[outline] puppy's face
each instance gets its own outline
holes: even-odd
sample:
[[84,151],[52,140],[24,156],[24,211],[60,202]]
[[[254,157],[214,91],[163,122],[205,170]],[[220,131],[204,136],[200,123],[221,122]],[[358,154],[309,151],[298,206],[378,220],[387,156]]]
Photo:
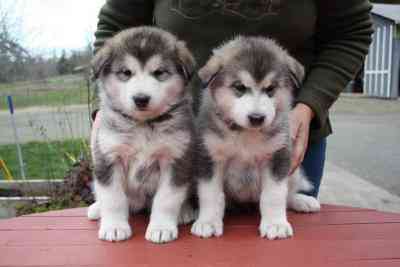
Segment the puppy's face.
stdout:
[[121,112],[137,120],[141,121],[154,118],[168,111],[172,106],[180,101],[185,94],[185,85],[194,67],[194,59],[183,43],[179,41],[172,35],[161,30],[147,27],[143,27],[122,32],[106,43],[104,48],[97,54],[93,61],[94,70],[102,86],[101,99],[105,105],[110,106],[113,110]]
[[103,78],[107,101],[116,108],[138,120],[144,120],[156,117],[165,112],[174,104],[175,104],[183,97],[184,85],[184,78],[178,72],[174,63],[172,60],[166,59],[160,54],[156,54],[148,58],[145,62],[141,62],[135,57],[129,54],[127,54],[112,63],[109,75]]
[[291,92],[297,83],[303,79],[303,69],[300,64],[291,57],[274,42],[268,39],[260,38],[247,38],[239,37],[214,51],[214,54],[205,66],[199,71],[199,75],[203,81],[208,84],[209,89],[217,107],[226,119],[227,118],[243,128],[251,130],[264,129],[268,128],[274,121],[280,112],[284,112],[289,110],[291,102]]

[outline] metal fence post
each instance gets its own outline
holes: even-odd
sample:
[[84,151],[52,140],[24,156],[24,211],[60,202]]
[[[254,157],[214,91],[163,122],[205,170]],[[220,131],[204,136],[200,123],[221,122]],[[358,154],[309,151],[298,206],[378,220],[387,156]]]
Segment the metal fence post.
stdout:
[[17,147],[17,151],[20,168],[21,177],[25,180],[26,178],[24,169],[24,165],[22,153],[19,141],[17,128],[16,125],[14,115],[14,108],[12,98],[12,96],[8,95],[10,96],[7,96],[8,105],[11,116],[9,117],[12,119],[10,119],[14,134],[15,142]]

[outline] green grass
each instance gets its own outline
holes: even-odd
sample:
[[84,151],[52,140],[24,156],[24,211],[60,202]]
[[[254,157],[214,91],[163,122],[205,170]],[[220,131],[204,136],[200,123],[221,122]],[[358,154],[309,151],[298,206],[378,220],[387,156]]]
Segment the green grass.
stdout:
[[[35,92],[30,94],[20,95],[13,95],[13,102],[15,108],[24,108],[38,106],[60,106],[78,104],[86,104],[88,100],[88,94],[86,88],[77,88],[75,89],[70,89],[57,91]],[[4,110],[8,109],[6,96],[3,96],[0,105],[0,110]]]
[[67,76],[59,76],[50,78],[44,81],[18,82],[7,84],[0,84],[0,110],[4,110],[8,109],[6,97],[8,95],[12,95],[15,108],[24,108],[36,106],[58,106],[78,104],[86,104],[88,100],[88,94],[85,81],[82,76],[76,75],[75,76],[69,75]]
[[[82,152],[86,157],[88,153],[88,149],[87,145],[83,139],[74,139],[72,140],[45,142],[30,142],[22,145],[21,147],[25,165],[25,171],[27,179],[60,179],[65,176],[66,172],[73,164],[73,159],[78,159]],[[16,146],[14,145],[2,145],[0,148],[0,156],[6,163],[14,179],[21,179],[20,174]],[[4,179],[2,171],[0,173],[0,179]]]

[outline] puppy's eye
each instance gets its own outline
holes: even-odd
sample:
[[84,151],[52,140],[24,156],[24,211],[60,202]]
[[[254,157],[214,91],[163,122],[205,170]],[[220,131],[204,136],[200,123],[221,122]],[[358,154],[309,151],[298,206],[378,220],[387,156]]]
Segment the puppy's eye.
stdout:
[[127,81],[133,76],[133,72],[131,70],[124,68],[116,72],[117,77],[122,81]]
[[271,85],[267,87],[264,87],[262,90],[262,92],[266,94],[270,97],[272,97],[274,95],[276,87],[275,85]]
[[170,75],[169,71],[168,71],[165,69],[160,68],[160,69],[155,70],[152,74],[157,80],[162,81],[167,80]]
[[249,88],[243,85],[243,84],[239,82],[235,82],[232,86],[234,88],[236,95],[240,96],[239,97],[244,95],[244,94],[248,92]]

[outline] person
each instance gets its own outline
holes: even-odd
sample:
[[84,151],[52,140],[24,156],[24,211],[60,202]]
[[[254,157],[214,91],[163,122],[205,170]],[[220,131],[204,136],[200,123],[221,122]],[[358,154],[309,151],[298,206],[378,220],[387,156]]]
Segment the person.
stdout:
[[[341,92],[359,69],[367,53],[373,31],[370,13],[371,5],[368,0],[340,0],[334,1],[312,0],[145,0],[108,0],[100,11],[94,46],[96,51],[102,46],[106,39],[126,28],[145,25],[156,26],[171,32],[187,42],[188,46],[194,54],[199,66],[203,66],[214,47],[238,34],[265,36],[275,39],[305,66],[306,77],[301,87],[295,94],[294,107],[290,114],[291,135],[293,146],[291,173],[301,165],[304,171],[314,185],[314,189],[306,194],[317,198],[325,163],[327,137],[332,131],[328,114],[330,108]],[[194,106],[197,111],[201,84],[196,75],[190,84],[194,97]],[[95,120],[93,132],[96,128],[96,119]]]

